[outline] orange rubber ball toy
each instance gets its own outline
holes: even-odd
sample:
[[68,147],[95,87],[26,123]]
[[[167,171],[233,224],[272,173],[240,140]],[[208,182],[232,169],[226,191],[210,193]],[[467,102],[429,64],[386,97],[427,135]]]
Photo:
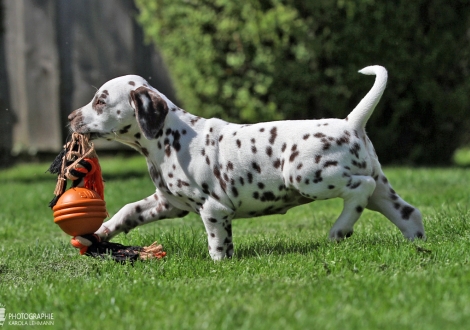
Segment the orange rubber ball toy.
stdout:
[[97,192],[83,187],[75,187],[69,189],[62,194],[53,208],[54,222],[66,233],[72,236],[78,236],[93,233],[99,229],[104,220],[107,216],[107,213],[104,201]]

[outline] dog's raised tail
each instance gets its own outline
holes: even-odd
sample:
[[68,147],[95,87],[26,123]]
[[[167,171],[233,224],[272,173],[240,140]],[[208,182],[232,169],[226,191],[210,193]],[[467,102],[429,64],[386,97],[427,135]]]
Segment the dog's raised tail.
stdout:
[[381,66],[375,65],[377,66],[369,66],[362,69],[359,72],[366,75],[376,75],[376,79],[372,88],[347,117],[348,122],[355,127],[360,128],[364,128],[373,111],[378,103],[385,89],[387,81],[387,72],[385,68]]

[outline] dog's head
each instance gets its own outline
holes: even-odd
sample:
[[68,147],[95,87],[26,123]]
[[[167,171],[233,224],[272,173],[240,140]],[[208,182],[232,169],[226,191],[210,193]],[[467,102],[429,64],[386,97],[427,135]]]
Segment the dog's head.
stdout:
[[129,75],[116,78],[109,81],[99,88],[91,102],[83,107],[72,112],[68,117],[72,131],[85,134],[89,133],[93,139],[102,138],[120,140],[125,143],[125,136],[130,134],[134,135],[141,132],[147,139],[151,139],[155,138],[164,125],[164,122],[169,109],[176,107],[165,96],[149,85],[146,80],[139,76],[133,75]]

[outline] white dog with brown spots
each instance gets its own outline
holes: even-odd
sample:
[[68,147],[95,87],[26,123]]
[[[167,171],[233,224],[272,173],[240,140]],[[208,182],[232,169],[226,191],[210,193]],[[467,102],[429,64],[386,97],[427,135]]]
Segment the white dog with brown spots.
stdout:
[[397,226],[406,238],[423,238],[425,233],[420,212],[397,195],[383,173],[372,144],[366,135],[365,126],[386,88],[387,72],[382,66],[371,66],[360,70],[363,74],[376,76],[373,87],[346,119],[331,119],[267,122],[250,125],[238,125],[218,119],[204,119],[182,110],[139,76],[129,75],[110,80],[99,89],[90,103],[69,115],[71,130],[81,133],[90,133],[92,137],[118,141],[134,148],[146,157],[150,176],[156,187],[156,192],[143,200],[126,205],[95,233],[104,239],[109,239],[121,232],[127,232],[137,226],[161,219],[181,217],[192,211],[200,215],[207,231],[210,256],[215,260],[233,255],[232,230],[232,219],[279,213],[284,214],[288,209],[301,204],[338,197],[344,199],[344,208],[330,231],[330,239],[340,240],[352,234],[354,225],[365,208],[380,212]]

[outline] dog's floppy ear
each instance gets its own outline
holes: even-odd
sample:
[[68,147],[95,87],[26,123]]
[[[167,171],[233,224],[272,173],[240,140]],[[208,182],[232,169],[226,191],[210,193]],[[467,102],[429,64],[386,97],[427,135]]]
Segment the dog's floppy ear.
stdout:
[[141,86],[135,90],[131,91],[130,96],[134,105],[138,124],[142,132],[147,139],[154,139],[162,128],[163,127],[165,118],[168,112],[168,106],[165,100],[154,91],[146,87]]

